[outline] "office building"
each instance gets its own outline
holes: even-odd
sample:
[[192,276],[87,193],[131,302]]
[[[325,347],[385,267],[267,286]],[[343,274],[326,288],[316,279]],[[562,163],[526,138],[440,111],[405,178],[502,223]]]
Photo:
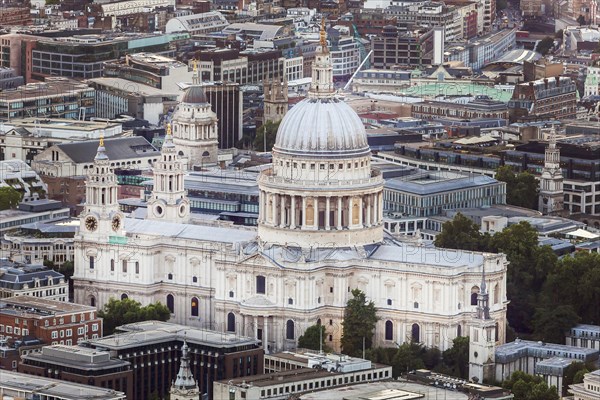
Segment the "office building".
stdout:
[[174,17],[167,22],[165,30],[166,33],[171,33],[188,32],[191,36],[200,35],[206,35],[213,32],[220,32],[229,25],[229,24],[225,17],[219,11],[212,11],[210,12]]
[[68,283],[63,274],[41,265],[29,265],[18,263],[4,259],[0,259],[0,299],[21,296],[30,296],[44,299],[61,301],[66,302],[69,300],[69,290]]
[[96,105],[96,116],[100,118],[113,119],[122,116],[127,116],[148,121],[151,124],[158,125],[160,121],[161,116],[166,114],[168,111],[176,106],[180,91],[176,91],[170,92],[140,83],[120,78],[110,77],[88,79],[86,82],[89,86],[96,89],[95,95]]
[[88,346],[97,350],[110,352],[113,356],[130,363],[133,370],[133,399],[148,398],[153,392],[162,397],[168,393],[179,369],[179,361],[182,348],[187,344],[191,371],[196,380],[201,393],[209,393],[208,398],[212,398],[213,383],[217,381],[252,376],[262,372],[264,351],[260,347],[260,341],[232,333],[227,333],[156,321],[148,321],[118,327],[119,332],[111,336],[89,341]]
[[[214,382],[213,398],[229,398],[234,400],[251,399],[261,400],[281,398],[285,396],[300,396],[305,393],[353,384],[372,382],[391,379],[392,367],[380,364],[375,364],[370,361],[341,355],[296,354],[291,352],[275,354],[269,357],[282,365],[279,371],[263,374],[246,379],[239,378],[226,381]],[[292,358],[303,358],[307,366],[298,368],[288,369],[283,366]]]
[[[141,52],[156,53],[160,55],[173,56],[174,51],[169,44],[173,41],[187,36],[187,34],[144,34],[140,33],[130,34],[111,33],[111,34],[76,35],[68,37],[24,39],[22,45],[22,50],[25,54],[25,65],[21,65],[26,82],[32,80],[42,80],[46,77],[53,76],[59,76],[80,79],[88,79],[102,77],[105,62],[117,60],[126,55]],[[117,2],[109,5],[118,5],[128,2]]]
[[175,0],[125,0],[127,1],[109,2],[101,5],[101,12],[103,16],[120,16],[147,12],[156,8],[169,7],[175,7]]
[[509,113],[506,103],[493,100],[487,96],[475,96],[475,99],[465,104],[459,103],[436,101],[428,101],[412,104],[411,117],[438,122],[448,126],[464,126],[467,121],[469,126],[478,126],[482,128],[504,126],[508,124]]
[[600,350],[600,326],[594,325],[578,324],[569,330],[566,335],[566,345],[593,349]]
[[384,199],[384,209],[390,212],[401,213],[406,216],[421,217],[440,215],[446,210],[465,208],[474,208],[506,203],[506,184],[484,175],[465,174],[461,173],[441,171],[436,172],[417,170],[402,177],[389,179],[385,182],[383,195]]
[[[142,52],[124,56],[124,58],[117,61],[110,61],[105,63],[104,77],[113,77],[125,79],[134,83],[138,83],[162,90],[168,93],[178,93],[180,89],[179,83],[191,81],[192,71],[187,65],[173,58],[151,53],[144,53]],[[130,87],[130,89],[135,88],[135,85]]]
[[558,389],[558,393],[562,393],[562,386],[565,369],[575,362],[587,363],[597,361],[599,357],[599,350],[572,346],[516,339],[516,341],[497,346],[495,356],[495,381],[502,381],[509,378],[514,371],[522,371],[529,374],[542,376],[549,386],[555,385]]
[[409,71],[379,69],[366,69],[358,72],[351,83],[352,91],[355,93],[371,92],[376,93],[390,93],[398,95],[402,94],[403,91],[411,86],[411,72]]
[[218,81],[220,82],[203,82],[202,87],[213,112],[217,115],[218,137],[218,143],[219,149],[228,149],[237,146],[238,141],[243,137],[243,94],[238,83]]
[[26,26],[30,25],[32,21],[29,7],[24,7],[11,5],[7,5],[3,4],[0,8],[0,26]]
[[87,85],[70,79],[58,77],[47,77],[44,82],[32,83],[19,87],[14,90],[0,92],[0,120],[9,121],[13,119],[18,119],[32,117],[53,118],[81,119],[95,116],[95,90]]
[[32,398],[37,398],[41,400],[59,399],[62,400],[84,400],[88,399],[101,400],[129,400],[125,393],[106,388],[102,388],[54,379],[32,376],[27,374],[3,370],[0,382],[0,395],[14,399],[21,398],[25,399]]
[[576,117],[576,104],[577,100],[576,85],[569,77],[562,76],[548,79],[547,78],[516,85],[511,99],[508,104],[511,118],[511,122],[518,121],[526,121],[572,119]]
[[4,234],[9,231],[16,229],[26,224],[45,221],[54,221],[68,218],[71,211],[67,208],[63,208],[59,201],[47,200],[33,200],[29,202],[20,204],[18,209],[8,209],[0,211],[0,233]]
[[220,81],[237,83],[241,85],[254,84],[258,84],[267,79],[280,79],[284,76],[285,70],[285,59],[281,55],[281,51],[269,49],[240,51],[233,49],[211,49],[211,50],[200,51],[198,67],[200,78],[202,82],[208,81],[213,82]]
[[128,399],[133,398],[133,372],[130,363],[117,358],[112,358],[108,351],[100,351],[79,346],[50,345],[42,347],[40,352],[32,352],[23,356],[18,367],[18,372],[30,375],[55,379],[109,389],[125,393]]
[[69,303],[63,301],[49,300],[43,297],[23,296],[2,299],[0,303],[0,334],[9,339],[18,340],[28,336],[32,336],[47,344],[64,344],[68,345],[77,344],[90,338],[98,338],[102,336],[102,319],[97,316],[96,307]]
[[424,32],[401,32],[396,27],[388,26],[383,29],[381,34],[371,38],[371,48],[373,52],[370,60],[372,69],[391,69],[395,66],[400,66],[412,69],[417,67],[431,64],[433,55],[433,31],[431,30]]

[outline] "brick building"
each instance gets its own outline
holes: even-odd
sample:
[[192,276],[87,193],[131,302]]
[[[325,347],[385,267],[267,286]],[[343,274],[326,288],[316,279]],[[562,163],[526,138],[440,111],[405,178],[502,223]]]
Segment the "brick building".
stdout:
[[49,344],[76,344],[89,338],[101,338],[103,330],[102,319],[97,317],[95,307],[50,300],[29,296],[21,296],[4,299],[0,303],[0,334],[11,340],[21,340],[29,335]]
[[21,362],[18,366],[18,372],[44,377],[116,390],[126,393],[128,399],[133,399],[133,372],[130,362],[111,357],[108,351],[100,351],[79,346],[52,345],[43,347],[41,352],[33,352],[22,356]]
[[27,26],[31,24],[31,16],[29,7],[19,7],[11,6],[7,7],[0,7],[0,26]]
[[254,375],[263,373],[264,351],[260,346],[260,341],[235,334],[188,327],[181,325],[155,321],[148,321],[122,326],[118,328],[122,333],[90,341],[88,345],[98,350],[107,350],[114,356],[131,363],[134,373],[133,379],[134,391],[132,399],[148,399],[152,393],[158,394],[161,398],[167,394],[177,374],[181,348],[185,339],[189,348],[190,367],[193,375],[196,379],[201,393],[208,393],[211,399],[213,381],[224,380]]
[[511,122],[532,120],[567,119],[576,118],[576,105],[577,101],[576,84],[568,77],[557,77],[548,79],[547,78],[516,85],[511,99],[508,104]]

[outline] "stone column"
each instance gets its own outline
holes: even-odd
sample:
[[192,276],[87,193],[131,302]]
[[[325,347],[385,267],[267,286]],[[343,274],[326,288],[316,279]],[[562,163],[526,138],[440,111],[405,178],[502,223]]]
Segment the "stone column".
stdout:
[[330,230],[330,196],[327,196],[326,199],[325,219],[325,228],[326,230]]
[[359,198],[359,205],[358,210],[359,216],[358,225],[362,227],[363,225],[363,198],[361,195]]
[[367,205],[366,221],[366,225],[370,227],[372,225],[371,218],[371,214],[372,198],[372,194],[368,194],[366,197]]
[[292,196],[291,199],[291,213],[290,211],[291,216],[290,227],[291,229],[295,229],[296,227],[296,196]]
[[373,194],[373,202],[374,200],[373,209],[373,214],[374,224],[378,224],[379,223],[378,214],[379,207],[378,196],[377,194]]
[[263,222],[264,214],[264,193],[265,192],[261,191],[259,193],[259,216],[258,220],[260,224],[261,223]]
[[305,229],[306,227],[306,197],[304,196],[302,196],[302,220],[301,229]]
[[258,317],[254,315],[253,320],[254,338],[257,339],[258,339]]
[[271,221],[273,226],[277,226],[277,194],[272,194],[272,221]]
[[338,198],[337,215],[337,228],[338,230],[342,230],[342,209],[343,199],[340,195]]
[[268,353],[268,316],[264,316],[263,319],[263,330],[262,337],[263,347],[266,353],[267,351]]
[[285,220],[285,212],[286,200],[287,200],[286,196],[282,195],[280,195],[280,218],[279,225],[280,227],[284,227],[286,225]]

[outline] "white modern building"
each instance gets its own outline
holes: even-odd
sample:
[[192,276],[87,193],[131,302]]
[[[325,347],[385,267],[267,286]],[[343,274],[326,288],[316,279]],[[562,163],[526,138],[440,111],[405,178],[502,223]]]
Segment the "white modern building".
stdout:
[[229,25],[225,17],[219,11],[213,11],[209,12],[182,16],[173,18],[168,21],[165,28],[166,33],[187,32],[191,35],[201,35],[221,31]]
[[[339,352],[345,306],[353,288],[361,289],[376,305],[380,319],[376,327],[374,341],[375,346],[391,346],[411,340],[431,347],[450,348],[454,338],[463,334],[477,308],[471,298],[480,291],[482,271],[485,267],[487,286],[490,290],[489,315],[498,331],[498,344],[503,343],[506,325],[506,259],[504,255],[449,250],[401,243],[383,235],[383,181],[381,172],[371,167],[371,156],[363,124],[353,109],[335,94],[331,56],[326,44],[325,32],[321,32],[321,40],[315,63],[308,97],[292,108],[281,122],[273,151],[273,164],[258,175],[259,207],[258,230],[239,226],[220,227],[124,217],[119,211],[112,162],[106,155],[112,150],[100,146],[93,166],[88,169],[87,194],[79,232],[75,239],[76,251],[74,282],[76,302],[101,307],[112,298],[131,298],[145,305],[159,300],[169,308],[172,322],[215,329],[261,339],[266,351],[281,351],[295,348],[300,335],[319,320],[326,322],[328,344]],[[177,157],[170,157],[155,172],[155,178],[173,182],[183,178],[181,171],[176,169]],[[170,207],[181,207],[167,201],[170,193],[155,192],[155,200],[163,200]]]
[[175,0],[130,0],[126,1],[114,2],[103,4],[101,6],[103,16],[118,16],[141,13],[148,12],[160,7],[175,7]]

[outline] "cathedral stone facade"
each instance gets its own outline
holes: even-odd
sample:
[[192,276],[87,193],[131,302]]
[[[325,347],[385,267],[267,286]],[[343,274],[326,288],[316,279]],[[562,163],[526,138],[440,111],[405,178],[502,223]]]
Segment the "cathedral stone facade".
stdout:
[[[144,219],[125,218],[119,213],[116,199],[98,194],[116,192],[116,179],[103,155],[87,181],[89,205],[81,218],[82,227],[76,238],[75,301],[102,307],[111,297],[135,299],[143,304],[160,301],[170,309],[172,322],[247,335],[261,340],[267,352],[292,349],[305,329],[319,322],[326,326],[326,340],[333,349],[340,350],[344,308],[353,288],[359,288],[376,304],[379,318],[373,343],[378,346],[392,346],[410,340],[443,350],[450,347],[455,336],[466,335],[476,314],[483,270],[489,295],[489,319],[498,333],[498,343],[503,343],[506,323],[506,260],[504,255],[449,250],[401,243],[383,234],[382,179],[380,172],[372,168],[365,130],[358,116],[335,95],[330,57],[323,32],[312,75],[312,87],[308,97],[290,110],[281,122],[273,152],[273,165],[259,176],[260,204],[258,229],[243,227],[219,227],[188,224],[184,215],[173,220],[151,217]],[[179,192],[174,197],[159,184],[152,200],[157,204],[186,205]],[[165,171],[178,170],[179,157],[162,157],[155,177],[168,177]],[[87,229],[87,218],[92,211],[96,224]],[[105,168],[104,179],[98,182],[97,168]],[[169,155],[174,154],[168,146],[162,151]]]

